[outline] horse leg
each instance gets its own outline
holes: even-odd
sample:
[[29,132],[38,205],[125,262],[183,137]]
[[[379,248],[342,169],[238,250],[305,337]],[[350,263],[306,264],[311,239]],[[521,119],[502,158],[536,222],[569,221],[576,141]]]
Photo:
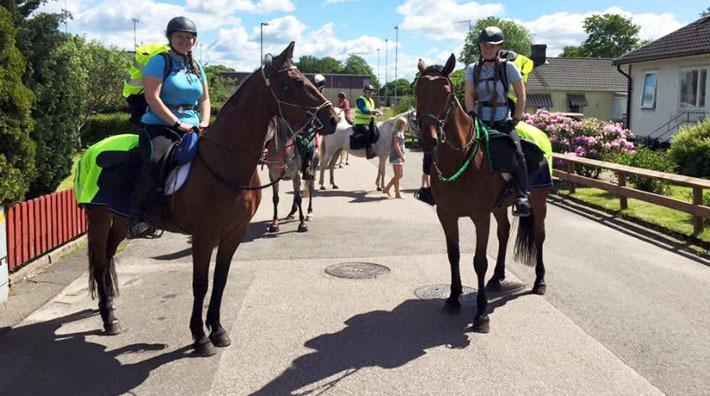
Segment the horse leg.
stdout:
[[336,158],[334,158],[330,161],[328,169],[329,168],[330,183],[332,187],[332,189],[339,189],[339,188],[334,182],[334,159]]
[[477,286],[478,290],[476,302],[477,304],[477,310],[472,325],[472,331],[483,333],[488,333],[490,330],[489,318],[487,312],[487,298],[485,290],[485,280],[488,264],[486,254],[490,223],[490,214],[486,213],[472,216],[472,219],[475,225],[476,233],[476,246],[473,263],[477,278]]
[[311,216],[313,212],[312,206],[312,202],[314,191],[314,184],[313,180],[309,180],[307,184],[309,193],[308,206],[307,212],[306,221],[310,221],[311,220]]
[[307,232],[308,228],[305,222],[304,216],[302,208],[302,202],[301,185],[299,180],[294,179],[294,207],[298,209],[299,215],[299,221],[298,232]]
[[507,207],[495,209],[493,212],[494,217],[496,218],[497,228],[498,250],[496,264],[493,276],[488,282],[486,286],[487,289],[496,291],[501,289],[501,283],[505,278],[505,262],[508,239],[509,241],[510,223],[507,214]]
[[113,227],[112,220],[113,215],[106,209],[101,207],[89,207],[87,211],[88,225],[89,288],[92,298],[98,295],[99,302],[98,306],[100,315],[102,319],[105,335],[116,335],[122,331],[118,320],[114,314],[113,300],[118,294],[118,285],[113,256],[121,239],[116,240],[118,235],[112,231]]
[[536,294],[543,295],[546,293],[546,285],[544,280],[545,270],[543,259],[543,246],[545,238],[545,221],[547,208],[546,201],[548,193],[548,189],[534,189],[533,193],[537,192],[532,200],[533,204],[533,216],[534,220],[533,229],[536,253],[536,268],[535,266],[536,277],[532,291]]
[[273,216],[272,223],[267,228],[267,232],[278,232],[279,230],[278,208],[278,204],[280,200],[279,197],[279,189],[278,187],[279,183],[272,184],[272,190],[273,194],[272,199],[274,209],[273,212]]
[[452,314],[456,314],[461,312],[461,304],[458,297],[462,294],[462,286],[460,274],[460,261],[459,238],[458,218],[452,215],[446,215],[438,211],[437,213],[445,235],[447,247],[447,254],[450,266],[451,279],[450,290],[450,295],[445,302],[443,310],[447,313]]
[[[193,259],[193,278],[192,282],[193,292],[193,303],[192,312],[190,320],[190,328],[194,342],[193,346],[196,354],[204,357],[213,355],[217,352],[213,344],[205,334],[202,318],[202,313],[204,300],[208,287],[208,279],[209,265],[213,246],[211,242],[200,238],[196,235],[193,235],[192,253]],[[217,292],[222,293],[223,288]]]
[[221,347],[225,347],[230,345],[231,341],[227,333],[222,326],[220,321],[221,303],[228,276],[232,258],[244,235],[248,227],[248,223],[242,226],[222,237],[220,241],[217,253],[215,270],[214,272],[212,293],[210,299],[206,320],[206,324],[210,331],[209,338],[214,346]]
[[376,183],[375,181],[377,191],[382,191],[384,188],[385,166],[385,159],[384,155],[379,157],[378,170],[376,179]]

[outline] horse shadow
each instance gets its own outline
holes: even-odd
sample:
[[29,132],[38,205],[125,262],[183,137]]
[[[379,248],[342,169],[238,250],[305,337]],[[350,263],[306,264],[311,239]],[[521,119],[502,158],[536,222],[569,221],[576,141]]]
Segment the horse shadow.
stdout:
[[106,346],[87,341],[86,336],[101,334],[98,330],[65,334],[57,334],[57,330],[66,324],[86,319],[98,315],[97,311],[88,309],[58,318],[15,328],[0,338],[0,364],[3,368],[0,372],[0,394],[7,395],[19,394],[38,395],[71,394],[80,395],[121,394],[128,393],[145,381],[153,370],[167,363],[190,356],[192,346],[188,345],[132,364],[123,364],[117,358],[122,355],[137,354],[148,351],[160,351],[166,349],[168,345],[140,343],[129,345],[113,350],[106,350]]
[[[344,322],[346,327],[336,333],[320,335],[307,341],[304,345],[314,351],[295,359],[283,373],[257,391],[252,395],[295,394],[319,394],[332,388],[341,380],[366,367],[377,367],[388,369],[400,367],[425,355],[428,349],[443,347],[454,350],[468,348],[472,342],[467,333],[475,310],[465,304],[462,314],[450,315],[443,313],[444,299],[411,299],[403,302],[390,311],[379,310],[353,316]],[[493,310],[500,307],[510,300],[529,294],[525,292],[499,293],[500,298],[488,306]],[[475,305],[475,292],[473,300]]]
[[321,190],[317,193],[319,197],[344,197],[351,198],[351,203],[374,202],[382,201],[388,199],[387,195],[382,194],[379,196],[368,196],[368,192],[363,190],[352,191],[336,190],[333,189],[329,190]]

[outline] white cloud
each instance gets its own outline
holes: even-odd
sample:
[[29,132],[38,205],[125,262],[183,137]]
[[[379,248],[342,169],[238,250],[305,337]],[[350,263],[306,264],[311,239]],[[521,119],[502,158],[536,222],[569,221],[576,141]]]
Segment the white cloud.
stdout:
[[295,10],[294,4],[289,0],[263,0],[256,2],[248,0],[186,0],[186,10],[189,12],[196,12],[208,14],[222,15],[239,12],[246,12],[256,14],[264,14],[272,12],[291,12]]
[[460,4],[455,0],[436,0],[436,6],[432,6],[432,0],[407,0],[397,8],[397,12],[405,17],[399,26],[404,30],[420,33],[433,40],[464,40],[468,29],[468,24],[474,25],[476,20],[491,16],[503,16],[504,8],[502,4],[482,4],[475,2],[469,2]]

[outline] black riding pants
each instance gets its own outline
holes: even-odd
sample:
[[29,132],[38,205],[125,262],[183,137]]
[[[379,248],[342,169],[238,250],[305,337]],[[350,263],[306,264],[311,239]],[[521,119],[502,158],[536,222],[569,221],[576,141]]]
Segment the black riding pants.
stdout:
[[516,150],[516,158],[517,162],[513,176],[516,182],[516,187],[519,195],[528,195],[529,191],[527,165],[526,166],[525,156],[522,149],[520,138],[515,129],[514,123],[511,121],[500,122],[486,123],[487,126],[500,132],[508,135],[514,143]]

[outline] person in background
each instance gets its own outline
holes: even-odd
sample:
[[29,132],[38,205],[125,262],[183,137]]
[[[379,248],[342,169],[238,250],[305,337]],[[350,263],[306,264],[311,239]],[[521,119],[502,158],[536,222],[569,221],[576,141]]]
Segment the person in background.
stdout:
[[376,154],[373,147],[373,142],[375,135],[375,121],[374,117],[378,115],[382,115],[381,111],[375,109],[375,102],[373,96],[375,91],[371,84],[367,84],[363,90],[363,94],[357,99],[354,120],[354,125],[355,133],[361,134],[365,134],[366,138],[365,147],[367,159],[375,158]]
[[346,97],[346,94],[343,92],[339,92],[338,95],[338,106],[343,112],[345,120],[351,125],[353,125],[353,119],[352,117],[350,104]]
[[389,161],[392,165],[393,169],[393,177],[384,188],[383,192],[389,196],[389,191],[392,186],[394,186],[395,192],[395,198],[402,199],[400,188],[400,182],[403,176],[403,167],[405,160],[405,141],[404,132],[407,128],[407,121],[404,117],[400,117],[395,122],[395,131],[392,138],[392,148],[390,152]]
[[172,67],[167,77],[163,78],[166,66],[166,59],[161,56],[155,56],[148,61],[143,70],[143,85],[148,108],[140,121],[146,126],[139,136],[139,150],[142,159],[142,163],[131,198],[129,238],[154,237],[157,231],[146,222],[147,210],[152,196],[162,178],[160,164],[164,155],[175,141],[180,140],[183,135],[191,131],[200,133],[209,126],[211,109],[207,78],[202,66],[193,56],[192,50],[197,40],[197,26],[191,19],[181,16],[170,19],[167,25],[166,34],[170,48],[168,55],[171,59]]
[[[466,109],[473,118],[477,117],[488,127],[509,135],[516,148],[517,165],[513,173],[517,195],[514,202],[513,215],[523,217],[531,215],[531,206],[529,200],[527,169],[519,137],[515,129],[516,124],[521,120],[525,108],[526,98],[525,88],[519,71],[515,65],[500,58],[500,50],[505,39],[501,28],[490,26],[482,30],[479,35],[479,42],[480,56],[477,62],[467,66],[465,73],[465,85],[464,94]],[[507,84],[512,84],[517,100],[512,115],[507,102]]]

